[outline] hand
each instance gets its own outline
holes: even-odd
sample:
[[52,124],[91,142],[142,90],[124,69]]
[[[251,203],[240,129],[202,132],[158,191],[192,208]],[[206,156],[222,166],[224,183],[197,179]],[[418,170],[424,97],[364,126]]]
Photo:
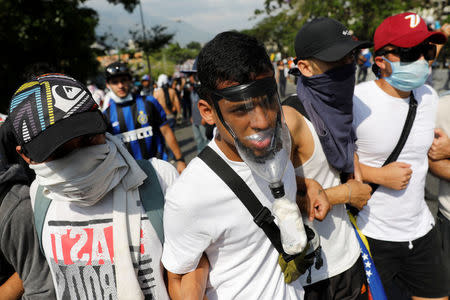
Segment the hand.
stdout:
[[186,163],[182,161],[177,161],[177,165],[176,168],[179,174],[183,173],[182,172],[186,167]]
[[435,135],[432,145],[429,150],[428,155],[430,159],[435,160],[439,160],[446,159],[450,157],[450,140],[449,138],[442,129],[438,128],[437,127],[434,131]]
[[384,176],[382,185],[389,188],[396,190],[401,190],[405,189],[411,177],[412,172],[411,165],[403,162],[393,162],[381,168],[383,171]]
[[360,210],[366,205],[368,200],[370,199],[371,195],[372,188],[367,184],[365,184],[353,179],[351,179],[346,182],[347,187],[351,190],[350,197],[348,204]]
[[298,190],[297,197],[297,204],[299,207],[300,211],[306,212],[310,221],[317,220],[322,221],[326,216],[332,207],[329,202],[326,194],[321,185],[317,181],[310,179],[300,177],[296,177],[297,181]]

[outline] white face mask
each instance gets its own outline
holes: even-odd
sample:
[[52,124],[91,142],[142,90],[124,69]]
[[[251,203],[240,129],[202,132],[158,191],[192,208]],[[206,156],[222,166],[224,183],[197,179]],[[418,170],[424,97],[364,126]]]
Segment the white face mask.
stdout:
[[117,155],[117,147],[111,141],[107,141],[107,143],[78,149],[63,158],[48,162],[29,166],[36,172],[36,179],[39,184],[43,186],[47,197],[57,201],[75,202],[78,206],[89,206],[93,205],[103,198],[106,194],[118,184],[129,168],[124,159],[119,155]]
[[113,101],[120,104],[121,103],[123,103],[128,102],[133,100],[132,94],[130,92],[126,97],[122,98],[121,98],[118,96],[111,90],[109,94],[110,94],[110,98],[114,100]]

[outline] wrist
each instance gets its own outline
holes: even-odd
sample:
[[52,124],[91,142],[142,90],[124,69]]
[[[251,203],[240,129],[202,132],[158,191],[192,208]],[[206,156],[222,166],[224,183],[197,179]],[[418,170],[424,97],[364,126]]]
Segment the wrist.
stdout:
[[181,162],[185,163],[185,161],[184,156],[179,157],[181,158],[175,158],[176,163],[177,162]]
[[346,203],[350,204],[351,202],[351,196],[352,190],[351,185],[347,182],[344,184],[346,185],[348,190],[348,194],[347,198]]

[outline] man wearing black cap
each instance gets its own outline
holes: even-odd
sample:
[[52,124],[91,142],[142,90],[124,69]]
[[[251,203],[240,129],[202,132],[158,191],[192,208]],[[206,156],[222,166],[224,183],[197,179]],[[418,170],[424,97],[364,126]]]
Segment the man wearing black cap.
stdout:
[[[11,101],[9,112],[9,120],[17,143],[16,150],[36,173],[36,179],[29,188],[37,232],[42,250],[48,261],[58,299],[168,299],[160,260],[162,252],[161,236],[162,232],[162,218],[158,220],[148,213],[147,205],[149,200],[157,208],[158,199],[162,210],[163,196],[159,197],[178,175],[169,163],[153,158],[150,164],[146,161],[136,162],[119,139],[105,132],[107,127],[97,104],[85,86],[73,78],[60,74],[46,74],[25,83],[17,90]],[[149,188],[148,177],[158,190],[151,189],[155,194],[142,190]]]
[[[297,85],[297,95],[289,97],[283,104],[283,109],[292,139],[292,159],[297,175],[317,181],[324,189],[330,203],[334,206],[323,221],[314,220],[312,225],[320,235],[324,266],[318,270],[314,268],[299,278],[305,288],[305,299],[367,299],[367,286],[362,259],[360,257],[360,247],[347,214],[345,203],[361,209],[370,197],[370,187],[359,180],[355,163],[354,149],[355,135],[352,128],[352,99],[355,80],[355,69],[354,54],[358,49],[369,47],[371,43],[353,40],[348,29],[336,20],[328,18],[317,18],[305,24],[298,32],[295,41],[295,47],[300,74]],[[324,192],[319,185],[316,194]],[[310,184],[308,194],[313,194]],[[342,177],[346,184],[341,184]]]
[[[425,21],[416,13],[408,12],[392,16],[384,20],[375,31],[374,38],[375,63],[373,69],[379,79],[359,84],[355,89],[354,102],[354,125],[357,138],[357,150],[361,163],[362,176],[365,181],[379,185],[367,205],[358,215],[358,226],[367,238],[374,261],[389,299],[400,299],[392,295],[395,287],[399,287],[412,299],[434,298],[447,299],[450,286],[440,251],[441,242],[435,227],[435,221],[424,199],[424,189],[428,166],[428,151],[433,141],[438,98],[433,88],[424,84],[429,74],[429,61],[434,59],[436,54],[436,44],[445,44],[446,38],[443,33],[428,31]],[[399,149],[397,157],[391,162],[385,163],[401,140],[405,141]],[[410,123],[409,135],[402,134]]]

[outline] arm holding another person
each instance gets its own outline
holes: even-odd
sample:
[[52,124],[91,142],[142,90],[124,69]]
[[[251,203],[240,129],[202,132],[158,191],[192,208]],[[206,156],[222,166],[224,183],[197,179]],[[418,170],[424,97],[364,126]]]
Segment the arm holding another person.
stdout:
[[362,177],[365,182],[369,182],[384,186],[385,187],[396,190],[402,190],[406,188],[412,175],[411,165],[407,163],[395,161],[382,167],[373,167],[360,163],[362,173]]
[[176,300],[192,300],[196,299],[199,300],[207,300],[205,293],[206,289],[206,285],[209,272],[209,262],[205,254],[203,254],[196,269],[193,271],[186,274],[177,274],[167,271],[168,282],[167,283],[168,291],[171,299]]
[[441,128],[435,128],[435,137],[432,145],[428,153],[429,159],[429,168],[432,173],[440,178],[450,182],[450,139]]
[[435,137],[431,146],[428,153],[429,158],[434,161],[450,158],[450,139],[442,129],[438,128],[436,128],[434,132],[435,133]]

